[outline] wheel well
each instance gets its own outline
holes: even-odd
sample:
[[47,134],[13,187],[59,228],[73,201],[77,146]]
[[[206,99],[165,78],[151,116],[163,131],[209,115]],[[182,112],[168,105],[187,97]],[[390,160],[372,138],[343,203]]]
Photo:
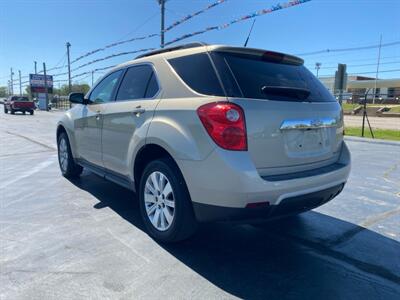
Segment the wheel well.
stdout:
[[168,157],[172,159],[175,162],[171,155],[163,148],[162,147],[155,144],[148,144],[141,148],[136,156],[134,166],[134,178],[136,189],[138,189],[138,185],[140,181],[141,176],[144,170],[148,163],[154,160],[161,158]]
[[66,133],[66,132],[65,128],[61,125],[60,124],[57,128],[56,136],[57,138],[57,142],[59,137],[59,136],[62,132]]

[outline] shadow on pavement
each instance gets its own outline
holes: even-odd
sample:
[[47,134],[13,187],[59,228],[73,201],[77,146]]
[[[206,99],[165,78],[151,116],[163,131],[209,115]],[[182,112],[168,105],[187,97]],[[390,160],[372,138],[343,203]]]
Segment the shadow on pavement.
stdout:
[[[245,299],[314,298],[336,299],[341,298],[363,299],[390,298],[396,299],[400,292],[400,243],[357,225],[316,212],[309,212],[285,221],[269,223],[261,227],[255,227],[250,225],[218,224],[210,224],[202,225],[194,237],[181,243],[169,245],[159,244],[166,250],[184,264],[213,284],[232,295]],[[97,209],[108,207],[136,227],[144,231],[144,227],[140,218],[138,205],[134,193],[102,179],[92,174],[85,173],[83,180],[72,182],[78,187],[90,193],[100,201],[93,207]]]

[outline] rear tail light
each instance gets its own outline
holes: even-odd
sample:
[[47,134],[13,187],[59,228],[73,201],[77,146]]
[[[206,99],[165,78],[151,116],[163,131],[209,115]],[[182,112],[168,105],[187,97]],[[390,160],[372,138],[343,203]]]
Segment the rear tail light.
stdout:
[[241,107],[233,103],[227,102],[216,102],[212,103],[206,104],[197,109],[197,112],[200,119],[206,130],[215,143],[222,148],[229,150],[242,151],[247,151],[247,137],[244,112]]

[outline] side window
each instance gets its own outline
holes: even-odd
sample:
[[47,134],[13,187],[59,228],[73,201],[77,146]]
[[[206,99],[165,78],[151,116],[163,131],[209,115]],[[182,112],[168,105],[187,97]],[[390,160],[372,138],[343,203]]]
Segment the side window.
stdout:
[[152,67],[148,65],[140,65],[138,66],[134,66],[129,68],[125,74],[116,97],[117,101],[130,100],[140,99],[147,98],[151,98],[157,93],[158,89],[158,85]]
[[159,89],[158,83],[154,72],[152,72],[150,79],[148,83],[145,95],[145,98],[153,98],[157,93]]
[[109,102],[113,100],[112,97],[114,89],[123,70],[119,70],[109,75],[102,80],[94,89],[91,93],[89,99],[90,97],[90,101],[97,103],[104,103]]
[[197,54],[170,59],[168,61],[177,73],[185,83],[195,91],[199,93],[207,95],[220,96],[225,96],[216,74],[209,57],[207,54],[201,53],[202,54]]

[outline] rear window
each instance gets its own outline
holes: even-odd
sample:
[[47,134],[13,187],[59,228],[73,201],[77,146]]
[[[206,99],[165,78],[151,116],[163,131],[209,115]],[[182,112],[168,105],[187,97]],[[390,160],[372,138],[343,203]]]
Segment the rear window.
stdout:
[[218,96],[225,96],[216,74],[209,57],[208,53],[197,54],[191,55],[170,59],[168,61],[180,77],[190,88],[199,93],[207,95]]
[[[234,84],[231,79],[228,81],[224,80],[224,86],[234,85],[238,85],[239,89],[239,94],[232,93],[228,96],[234,96],[248,98],[265,99],[281,101],[296,101],[325,102],[336,101],[333,97],[316,77],[302,65],[290,63],[276,62],[272,60],[268,60],[264,57],[230,53],[218,52],[214,52],[212,56],[218,66],[219,72],[230,72],[234,79]],[[225,88],[228,90],[235,90],[231,88]],[[296,95],[301,95],[301,97],[296,97]]]
[[28,97],[18,96],[13,96],[11,100],[14,101],[29,101],[29,98]]

